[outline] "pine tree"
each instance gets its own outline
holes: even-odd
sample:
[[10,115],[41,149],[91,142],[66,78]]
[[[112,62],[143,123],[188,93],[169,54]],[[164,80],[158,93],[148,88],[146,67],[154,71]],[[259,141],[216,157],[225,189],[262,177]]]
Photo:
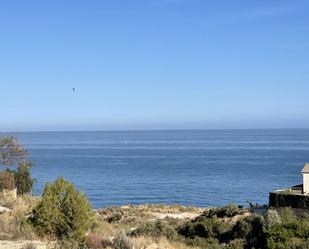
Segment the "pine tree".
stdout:
[[35,207],[30,218],[30,221],[36,229],[39,235],[46,235],[53,236],[60,240],[71,239],[75,240],[83,244],[83,242],[91,220],[91,211],[89,202],[84,194],[76,190],[74,184],[68,182],[64,178],[60,177],[54,183],[46,185],[42,196],[42,199],[36,208]]

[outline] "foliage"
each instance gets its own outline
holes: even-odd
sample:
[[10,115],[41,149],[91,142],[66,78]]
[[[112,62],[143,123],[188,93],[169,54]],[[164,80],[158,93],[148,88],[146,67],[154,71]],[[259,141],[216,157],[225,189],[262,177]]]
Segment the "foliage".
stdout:
[[133,244],[131,240],[126,235],[123,231],[119,233],[118,233],[115,238],[114,241],[114,248],[117,249],[133,249]]
[[229,249],[242,249],[246,247],[246,241],[242,239],[237,239],[233,240],[224,248]]
[[280,216],[276,210],[270,210],[272,209],[268,210],[264,218],[264,228],[267,229],[268,229],[274,226],[275,225],[281,224],[282,220],[281,222],[281,218]]
[[308,247],[309,231],[309,223],[307,217],[296,217],[293,213],[291,209],[286,208],[280,211],[281,219],[281,223],[274,224],[265,230],[265,235],[267,242],[267,248],[271,249],[292,248],[304,248]]
[[[186,238],[187,243],[191,245],[199,246],[202,248],[221,248],[215,243],[210,244],[210,241],[214,242],[216,241],[225,248],[259,248],[264,248],[265,242],[263,228],[263,218],[254,214],[247,216],[235,216],[244,212],[237,207],[230,206],[224,208],[208,210],[207,213],[205,212],[198,218],[183,225],[178,229],[178,233]],[[223,218],[218,218],[217,214],[221,217]]]
[[64,178],[60,177],[54,183],[46,185],[40,202],[33,210],[29,219],[30,223],[34,226],[38,234],[42,236],[45,235],[53,236],[60,240],[64,240],[68,239],[77,241],[81,243],[84,242],[86,232],[90,224],[91,215],[90,206],[88,201],[84,194],[76,190],[74,184],[68,182]]
[[[15,188],[15,185],[17,188],[17,194],[29,193],[31,190],[34,182],[30,174],[30,169],[31,163],[26,160],[27,156],[27,152],[20,144],[15,137],[2,137],[0,140],[0,164],[5,165],[13,165],[18,166],[16,170],[9,170],[0,173],[0,190],[6,189],[10,190]],[[13,175],[14,179],[11,179]]]
[[222,248],[218,240],[214,238],[209,238],[207,239],[199,237],[196,237],[192,239],[186,239],[186,244],[190,246],[196,246],[200,248],[215,249],[220,249]]
[[192,239],[196,237],[207,238],[216,238],[220,240],[226,236],[230,229],[229,225],[223,221],[220,221],[218,218],[214,217],[212,218],[208,218],[203,221],[195,220],[197,221],[190,222],[182,226],[178,229],[178,233],[183,236],[187,238],[192,238]]
[[177,239],[178,236],[176,231],[170,226],[162,221],[159,220],[155,222],[149,222],[142,225],[137,228],[130,233],[131,236],[141,236],[146,235],[144,236],[159,237],[165,237],[168,239],[173,240]]
[[31,193],[30,192],[32,189],[34,181],[34,179],[32,179],[30,172],[31,163],[28,160],[27,162],[19,163],[18,166],[17,171],[14,172],[15,182],[15,183],[17,190],[17,194],[20,195],[27,193]]
[[118,222],[122,219],[122,215],[119,213],[114,213],[112,214],[106,218],[106,221],[109,223],[116,223]]
[[64,239],[57,242],[57,243],[53,245],[51,249],[86,249],[86,247],[85,246],[80,244],[79,242],[74,240],[75,239]]
[[244,219],[240,219],[233,228],[233,237],[236,238],[246,239],[250,234],[252,230],[252,226],[251,226],[250,222],[248,222]]
[[15,137],[4,137],[0,138],[0,164],[5,165],[16,165],[20,162],[24,161],[25,160],[27,156],[27,152],[20,144]]
[[230,217],[232,217],[236,215],[241,213],[241,212],[240,208],[236,205],[232,204],[229,205],[224,207],[218,208],[214,208],[204,211],[202,215],[197,218],[198,221],[202,221],[208,218],[211,218],[215,216],[219,218]]

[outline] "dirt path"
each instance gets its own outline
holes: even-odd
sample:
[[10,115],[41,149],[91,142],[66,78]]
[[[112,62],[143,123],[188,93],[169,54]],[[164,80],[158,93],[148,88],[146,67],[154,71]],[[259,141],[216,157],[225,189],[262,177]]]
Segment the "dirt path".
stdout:
[[161,213],[151,212],[151,216],[152,215],[157,218],[162,219],[167,218],[184,219],[193,219],[199,216],[201,214],[197,213],[186,212],[180,213]]
[[43,242],[35,241],[27,241],[23,240],[17,241],[9,241],[1,240],[0,243],[0,249],[21,249],[25,246],[29,244],[29,245],[32,244],[36,246],[32,248],[41,249],[47,249]]

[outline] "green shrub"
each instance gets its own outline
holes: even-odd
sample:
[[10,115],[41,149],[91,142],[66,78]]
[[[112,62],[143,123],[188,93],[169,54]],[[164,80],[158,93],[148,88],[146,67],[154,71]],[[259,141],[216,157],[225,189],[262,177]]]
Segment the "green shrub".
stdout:
[[297,218],[295,214],[292,209],[288,207],[283,207],[285,208],[280,208],[279,210],[279,214],[281,218],[282,221],[284,221],[284,223],[288,223],[293,222],[297,220]]
[[232,241],[225,247],[223,248],[230,249],[244,249],[246,245],[246,241],[242,239],[236,239]]
[[74,184],[70,183],[61,177],[51,184],[46,184],[40,203],[33,210],[29,220],[36,230],[38,234],[42,236],[44,235],[53,236],[60,240],[64,240],[68,239],[80,242],[84,242],[85,234],[90,225],[91,213],[90,206],[88,201],[84,194],[76,190]]
[[30,193],[30,192],[32,189],[34,181],[34,179],[32,179],[30,172],[31,163],[29,162],[25,162],[23,163],[19,163],[18,166],[17,171],[14,172],[15,182],[15,183],[17,190],[17,194],[21,195],[26,193]]
[[309,226],[306,220],[302,218],[294,219],[296,220],[288,221],[282,220],[282,224],[278,224],[274,225],[268,229],[267,229],[266,233],[267,243],[268,248],[272,249],[283,248],[305,248],[306,244],[302,243],[309,239]]
[[213,249],[222,249],[222,248],[218,240],[214,238],[210,238],[206,239],[198,237],[196,237],[192,239],[186,239],[185,241],[187,245],[201,248]]
[[226,223],[223,221],[218,220],[216,217],[212,217],[214,218],[209,218],[203,221],[195,221],[187,223],[182,226],[178,229],[178,233],[183,236],[187,238],[192,238],[192,239],[196,237],[207,238],[216,238],[220,240],[230,231],[230,226]]
[[275,225],[280,224],[281,224],[281,218],[277,211],[275,210],[268,210],[265,216],[264,217],[264,228],[267,229],[268,229]]
[[204,211],[202,215],[197,218],[196,221],[203,221],[206,219],[211,218],[215,216],[219,218],[230,217],[232,217],[236,215],[241,213],[241,212],[240,208],[236,205],[232,204],[229,205],[221,208],[214,208]]
[[149,222],[142,225],[137,228],[130,233],[131,236],[142,236],[161,237],[165,237],[170,240],[174,240],[177,239],[178,235],[177,233],[172,227],[165,223],[159,220],[154,222]]
[[243,219],[242,219],[238,221],[237,222],[233,228],[233,237],[236,238],[246,239],[252,232],[252,227],[250,223]]
[[113,214],[107,217],[106,220],[108,223],[115,223],[119,222],[122,218],[122,215],[119,213],[113,213]]

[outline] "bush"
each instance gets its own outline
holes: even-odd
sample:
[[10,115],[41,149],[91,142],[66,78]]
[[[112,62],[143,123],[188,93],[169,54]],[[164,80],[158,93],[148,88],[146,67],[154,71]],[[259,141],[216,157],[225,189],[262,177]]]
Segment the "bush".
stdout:
[[117,249],[133,249],[133,245],[132,241],[128,238],[124,232],[121,232],[117,234],[114,240],[114,248]]
[[225,234],[228,233],[230,229],[230,226],[226,223],[217,219],[216,217],[212,217],[214,218],[209,218],[203,221],[195,221],[187,223],[178,229],[178,233],[183,236],[189,238],[201,237],[202,238],[216,238],[220,240],[227,235]]
[[85,234],[90,225],[91,215],[90,205],[85,195],[78,191],[76,191],[74,184],[68,182],[62,178],[58,178],[54,183],[46,185],[42,196],[42,199],[37,206],[33,210],[29,219],[30,223],[34,226],[37,232],[41,236],[46,235],[55,237],[61,240],[65,240],[69,239],[83,243],[85,238]]
[[89,249],[97,249],[106,248],[110,248],[113,246],[113,242],[108,238],[104,235],[96,233],[91,233],[87,235],[86,242],[86,247]]
[[196,237],[192,239],[187,239],[186,242],[187,245],[196,247],[200,248],[215,249],[222,249],[218,240],[214,238],[210,238],[206,239],[198,237]]
[[106,220],[108,223],[115,223],[119,222],[122,218],[122,215],[119,213],[113,213],[113,214],[107,217]]
[[178,237],[177,233],[172,227],[165,223],[159,220],[155,222],[150,222],[142,225],[140,226],[136,229],[132,231],[130,235],[135,237],[140,236],[160,237],[165,237],[170,240],[174,240]]
[[237,222],[233,228],[233,237],[236,238],[246,239],[251,233],[252,231],[252,227],[250,223],[243,219],[238,221]]
[[18,166],[17,171],[14,172],[15,183],[17,190],[17,194],[20,195],[27,193],[30,193],[32,189],[34,181],[31,176],[30,173],[31,162],[25,162],[23,163],[19,163]]
[[244,249],[246,244],[246,241],[242,239],[236,239],[232,241],[224,248],[229,249]]
[[232,217],[236,215],[242,213],[239,211],[241,211],[239,207],[237,205],[231,204],[230,205],[220,208],[214,208],[204,211],[202,215],[197,218],[196,221],[203,221],[208,218],[211,218],[215,216],[219,218],[230,217]]
[[275,225],[280,224],[281,224],[281,218],[277,211],[275,210],[268,210],[265,216],[264,217],[264,228],[267,229],[268,229]]

